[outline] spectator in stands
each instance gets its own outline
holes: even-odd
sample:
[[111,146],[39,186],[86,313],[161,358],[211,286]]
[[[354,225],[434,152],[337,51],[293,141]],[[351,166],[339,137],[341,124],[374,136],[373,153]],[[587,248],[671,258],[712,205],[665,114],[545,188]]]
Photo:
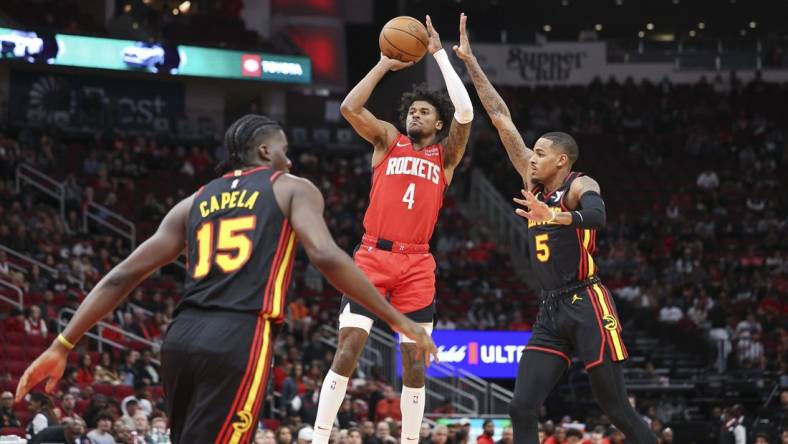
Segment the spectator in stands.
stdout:
[[84,414],[84,418],[87,425],[91,429],[96,427],[97,419],[101,413],[102,413],[107,409],[108,405],[108,400],[106,396],[102,394],[95,394],[92,399],[87,409]]
[[87,436],[94,444],[115,444],[115,440],[111,433],[112,429],[112,415],[108,412],[104,411],[99,413],[96,417],[96,428],[88,433]]
[[33,264],[30,270],[30,280],[28,288],[28,291],[32,293],[43,293],[49,289],[50,279],[47,273],[42,273],[40,268],[37,264]]
[[137,381],[136,373],[137,369],[136,363],[140,357],[140,353],[138,351],[129,349],[126,353],[124,363],[119,370],[123,385],[134,385]]
[[660,435],[658,436],[660,440],[660,444],[672,444],[674,441],[674,434],[673,430],[669,427],[665,427],[662,431]]
[[484,421],[483,426],[483,430],[482,434],[477,437],[476,442],[478,444],[494,444],[493,436],[495,432],[495,429],[493,421],[488,419]]
[[566,444],[580,444],[583,438],[583,433],[579,430],[575,428],[569,428],[566,433],[566,440],[563,442]]
[[48,329],[45,321],[41,317],[41,307],[34,305],[29,308],[29,316],[26,318],[24,323],[25,333],[31,336],[39,336],[46,338],[48,333]]
[[13,410],[14,400],[13,394],[9,391],[4,391],[0,396],[0,428],[9,427],[20,427],[21,425]]
[[723,421],[722,428],[720,434],[720,443],[742,444],[746,444],[746,438],[747,434],[746,429],[743,423],[744,421],[743,409],[741,405],[737,404],[724,410],[722,417]]
[[27,408],[31,412],[32,418],[26,429],[26,433],[32,437],[34,437],[39,433],[48,427],[53,425],[57,425],[56,417],[53,411],[53,404],[51,399],[46,395],[40,392],[31,392],[29,398]]
[[431,440],[431,444],[447,444],[448,436],[448,428],[444,425],[438,425],[432,430]]
[[463,428],[458,428],[460,429],[457,429],[454,435],[453,442],[455,444],[468,444],[470,439],[469,435],[469,431]]
[[712,190],[718,188],[720,184],[719,178],[716,172],[712,170],[707,170],[700,173],[696,181],[696,185],[700,188],[706,190]]
[[135,399],[138,403],[138,410],[142,410],[146,416],[150,416],[153,412],[153,406],[151,401],[152,395],[150,385],[144,381],[135,383],[134,387],[135,393],[123,399],[126,400]]
[[44,429],[30,440],[27,444],[50,444],[54,443],[83,444],[93,444],[91,440],[85,435],[86,427],[85,423],[81,418],[67,419],[62,425],[51,426]]
[[[80,363],[78,368],[77,377],[77,382],[81,385],[85,385],[92,384],[95,379],[91,356],[89,353],[84,353],[80,358]],[[90,421],[87,421],[89,426],[92,427]]]
[[293,441],[292,436],[292,432],[290,428],[286,425],[282,425],[276,430],[275,437],[276,444],[292,444]]
[[441,330],[454,330],[457,328],[456,323],[449,318],[446,313],[440,312],[437,316],[437,320],[435,328]]
[[138,360],[136,363],[137,368],[135,374],[141,377],[146,384],[156,385],[160,383],[160,375],[159,377],[160,365],[153,361],[153,358],[151,350],[147,349],[142,352],[142,359]]
[[613,429],[610,433],[609,437],[608,438],[609,444],[624,444],[625,442],[625,436],[623,432],[617,429]]
[[74,395],[70,393],[65,393],[62,398],[60,405],[60,420],[63,421],[70,418],[70,419],[79,418],[79,415],[75,412],[76,404],[76,399]]
[[26,288],[27,286],[25,282],[24,275],[16,271],[11,268],[7,258],[7,252],[0,250],[0,280],[4,280],[11,283],[17,287]]
[[513,442],[513,428],[509,426],[502,428],[501,438],[500,440],[495,443],[497,444],[512,444]]
[[136,431],[138,436],[146,441],[150,441],[150,434],[151,430],[150,423],[147,416],[144,411],[138,410],[134,416],[134,431]]
[[340,429],[346,429],[353,426],[357,425],[352,408],[352,402],[350,396],[346,396],[341,405],[337,415],[337,419]]
[[509,325],[507,329],[514,331],[527,331],[531,330],[531,324],[524,321],[522,311],[518,309],[514,311],[512,320]]
[[296,444],[307,444],[312,442],[313,436],[313,430],[310,426],[305,426],[298,431]]
[[115,438],[116,444],[139,444],[135,438],[132,434],[130,429],[120,420],[116,420],[113,426],[113,437]]
[[587,444],[604,444],[603,437],[604,439],[604,435],[601,431],[593,430],[589,435],[589,439]]
[[566,440],[566,436],[567,432],[564,427],[558,426],[555,430],[553,434],[545,439],[544,444],[564,444]]
[[100,361],[95,368],[95,381],[99,383],[104,383],[114,385],[118,385],[122,383],[122,380],[118,372],[115,367],[113,356],[109,351],[103,351],[100,356]]
[[378,401],[375,408],[375,421],[379,422],[384,420],[387,418],[391,418],[397,421],[402,421],[402,415],[400,407],[400,398],[394,390],[392,386],[388,385],[385,385],[383,391],[384,398]]
[[130,430],[134,430],[135,428],[134,418],[139,408],[139,404],[137,399],[132,397],[130,399],[128,398],[124,399],[121,405],[121,409],[123,414],[121,420],[126,427]]
[[[352,427],[348,429],[347,438],[347,444],[363,444],[362,435],[360,430],[356,427]],[[421,440],[420,443],[421,444]]]
[[675,302],[673,298],[668,298],[666,302],[659,312],[659,320],[664,323],[675,324],[683,318],[683,313],[681,309]]

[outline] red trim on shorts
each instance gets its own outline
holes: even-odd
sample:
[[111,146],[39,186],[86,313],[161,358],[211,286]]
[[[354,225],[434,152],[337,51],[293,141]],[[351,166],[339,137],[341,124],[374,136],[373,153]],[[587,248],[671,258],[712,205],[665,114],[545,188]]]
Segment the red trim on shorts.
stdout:
[[[621,335],[622,329],[621,322],[614,304],[613,303],[612,298],[608,290],[605,286],[600,284],[599,286],[603,294],[610,309],[616,320],[616,329],[619,334],[619,341],[624,358],[621,360],[626,360],[629,356],[625,344]],[[615,353],[611,355],[615,357]]]
[[600,348],[599,355],[597,360],[590,363],[586,364],[585,368],[588,369],[600,364],[604,361],[604,349],[605,343],[607,339],[606,333],[602,325],[601,320],[601,309],[597,306],[597,302],[595,300],[596,295],[591,288],[587,288],[587,294],[591,301],[593,307],[596,314],[596,318],[598,326],[600,333]]
[[248,362],[245,371],[234,400],[223,425],[216,439],[215,444],[224,443],[228,438],[227,433],[232,431],[231,425],[242,399],[242,394],[247,392],[254,376],[255,364],[258,360],[261,349],[260,344],[262,340],[262,335],[265,325],[265,320],[261,317],[259,317],[255,329],[255,335],[251,345]]
[[545,347],[537,346],[526,346],[525,350],[532,350],[539,351],[552,354],[557,355],[563,358],[567,362],[567,366],[570,367],[571,365],[571,361],[569,357],[564,353],[558,350],[553,349]]
[[585,279],[587,274],[587,257],[583,243],[583,230],[578,228],[576,231],[576,235],[578,240],[579,250],[578,276],[578,280],[581,281]]

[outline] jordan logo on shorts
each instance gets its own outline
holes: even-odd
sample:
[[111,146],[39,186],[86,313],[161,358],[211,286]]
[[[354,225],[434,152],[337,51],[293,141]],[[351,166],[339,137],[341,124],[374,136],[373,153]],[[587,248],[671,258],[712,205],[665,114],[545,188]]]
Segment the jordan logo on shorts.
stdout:
[[577,301],[581,301],[583,298],[578,296],[577,294],[574,294],[571,303],[572,304],[574,305]]

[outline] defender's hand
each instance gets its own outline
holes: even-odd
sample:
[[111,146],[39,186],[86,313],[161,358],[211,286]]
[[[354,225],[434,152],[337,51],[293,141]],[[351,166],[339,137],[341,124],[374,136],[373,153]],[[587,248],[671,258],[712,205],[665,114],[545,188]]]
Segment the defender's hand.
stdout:
[[384,65],[388,70],[393,71],[397,71],[411,66],[415,63],[413,61],[409,62],[404,62],[396,59],[390,58],[381,53],[380,63]]
[[49,348],[34,361],[26,370],[20,379],[16,391],[15,402],[19,402],[34,387],[41,382],[48,378],[45,388],[46,393],[52,393],[56,387],[57,382],[61,379],[67,362],[68,350],[60,344],[52,344]]
[[400,332],[415,342],[416,350],[415,357],[418,359],[423,359],[426,367],[430,366],[432,360],[439,363],[438,351],[431,337],[426,331],[426,330],[407,318],[407,322],[403,327]]
[[472,52],[466,30],[466,26],[467,16],[461,12],[459,29],[460,31],[459,46],[454,44],[453,49],[455,53],[461,60],[466,61],[471,60],[474,56]]
[[520,190],[525,199],[513,198],[514,202],[526,208],[527,209],[516,209],[515,213],[522,217],[535,222],[549,222],[555,219],[555,214],[545,202],[539,201],[530,191]]
[[442,46],[439,35],[433,26],[429,15],[426,15],[426,25],[429,36],[428,46],[427,47],[428,51],[432,54],[442,49]]

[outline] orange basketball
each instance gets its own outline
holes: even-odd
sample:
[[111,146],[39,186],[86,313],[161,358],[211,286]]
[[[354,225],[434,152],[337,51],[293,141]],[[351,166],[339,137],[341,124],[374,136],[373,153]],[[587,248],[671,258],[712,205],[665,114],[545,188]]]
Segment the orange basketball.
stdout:
[[427,51],[428,39],[428,34],[424,25],[418,20],[412,17],[406,16],[399,16],[386,23],[381,31],[379,38],[379,44],[381,52],[388,57],[407,62],[420,60]]

